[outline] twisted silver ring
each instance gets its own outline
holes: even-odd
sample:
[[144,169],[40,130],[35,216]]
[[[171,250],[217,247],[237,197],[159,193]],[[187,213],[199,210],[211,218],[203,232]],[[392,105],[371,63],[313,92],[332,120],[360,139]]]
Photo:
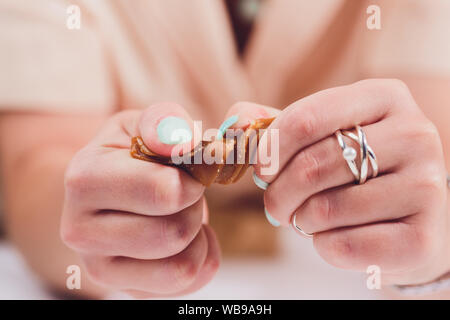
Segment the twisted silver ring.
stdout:
[[376,156],[372,148],[368,145],[366,136],[364,132],[361,127],[362,126],[357,125],[356,128],[358,135],[356,135],[350,131],[344,131],[343,134],[353,140],[357,142],[360,146],[360,150],[361,166],[359,174],[359,184],[365,183],[368,177],[368,164],[369,160],[372,168],[372,174],[371,178],[375,178],[378,174],[379,169]]
[[[368,177],[368,169],[369,161],[372,168],[372,174],[371,178],[375,178],[378,174],[379,168],[376,156],[372,148],[368,145],[366,136],[360,125],[356,126],[357,135],[350,131],[343,131],[339,130],[335,133],[339,144],[342,150],[344,159],[345,159],[357,183],[362,184],[366,182]],[[360,156],[361,164],[360,169],[358,169],[355,161],[357,154],[355,149],[347,146],[343,138],[343,135],[353,140],[359,144],[360,148]]]

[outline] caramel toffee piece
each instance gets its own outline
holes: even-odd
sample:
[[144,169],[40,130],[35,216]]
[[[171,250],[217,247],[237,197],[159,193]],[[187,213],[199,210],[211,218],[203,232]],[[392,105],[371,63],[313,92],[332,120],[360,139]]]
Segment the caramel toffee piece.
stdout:
[[[254,154],[262,132],[260,130],[268,127],[275,118],[269,119],[258,119],[253,122],[243,131],[238,132],[231,138],[225,137],[219,140],[203,141],[188,154],[179,157],[185,159],[191,159],[187,163],[175,164],[170,157],[162,156],[151,151],[144,143],[141,137],[137,136],[132,138],[131,151],[131,157],[138,159],[177,167],[184,170],[201,183],[207,187],[213,183],[228,184],[236,182],[241,178],[249,166],[251,158]],[[194,162],[200,158],[201,163]],[[213,158],[206,162],[205,158]]]

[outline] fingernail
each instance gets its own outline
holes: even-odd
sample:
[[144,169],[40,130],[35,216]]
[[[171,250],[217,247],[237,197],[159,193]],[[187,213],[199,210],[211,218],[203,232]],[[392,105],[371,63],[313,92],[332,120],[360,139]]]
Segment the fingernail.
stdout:
[[238,115],[233,115],[224,121],[219,128],[216,137],[218,140],[222,139],[225,134],[226,130],[230,128],[232,126],[238,121],[239,117]]
[[172,116],[168,116],[160,121],[157,127],[157,132],[160,142],[170,145],[174,145],[188,142],[192,140],[192,133],[188,123],[183,119],[178,117]]
[[257,176],[255,172],[253,172],[253,178],[254,182],[260,189],[265,190],[266,190],[269,185],[268,183],[262,180]]
[[264,210],[264,211],[267,219],[271,225],[275,227],[278,227],[282,224],[272,217],[266,209],[265,207]]

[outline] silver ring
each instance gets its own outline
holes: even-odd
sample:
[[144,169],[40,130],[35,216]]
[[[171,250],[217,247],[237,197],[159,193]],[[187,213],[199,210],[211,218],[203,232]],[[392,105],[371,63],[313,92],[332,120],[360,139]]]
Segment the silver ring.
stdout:
[[375,178],[378,174],[379,168],[376,156],[372,148],[368,145],[366,136],[364,132],[361,127],[362,126],[357,125],[356,128],[358,135],[356,135],[350,131],[344,131],[343,134],[348,137],[357,142],[360,146],[360,150],[361,166],[359,174],[359,184],[363,184],[367,181],[368,169],[368,165],[369,161],[372,168],[372,174],[371,178]]
[[313,238],[313,233],[311,233],[311,234],[304,231],[299,227],[297,226],[296,221],[296,213],[294,213],[294,214],[291,221],[291,225],[296,232],[298,234],[302,236],[302,237],[309,238]]
[[347,146],[343,138],[343,136],[341,130],[337,130],[335,134],[337,138],[340,147],[341,147],[344,159],[346,160],[347,164],[351,171],[355,179],[355,181],[359,181],[360,179],[359,175],[360,175],[359,171],[357,167],[355,159],[356,157],[356,151],[354,148],[348,147]]
[[[367,151],[369,156],[369,160],[371,164],[373,172],[372,177],[373,178],[377,176],[378,174],[378,168],[377,159],[374,152],[370,146],[368,144],[367,146],[367,141],[366,139],[366,143]],[[345,132],[345,135],[350,138],[357,142],[359,141],[359,139],[356,135],[351,132],[347,132],[349,131]]]
[[361,128],[357,125],[356,129],[358,133],[358,140],[360,147],[361,168],[360,169],[360,178],[359,183],[361,184],[365,183],[367,179],[368,169],[367,145],[367,141],[365,137],[365,135]]

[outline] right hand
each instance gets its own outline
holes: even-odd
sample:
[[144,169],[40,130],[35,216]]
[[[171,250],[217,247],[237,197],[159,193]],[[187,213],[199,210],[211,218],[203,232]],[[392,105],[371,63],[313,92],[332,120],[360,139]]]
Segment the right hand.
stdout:
[[94,139],[73,158],[66,172],[65,183],[66,193],[61,225],[62,239],[68,246],[79,253],[92,280],[107,287],[128,292],[137,297],[153,297],[184,294],[197,290],[210,281],[219,266],[220,250],[214,232],[207,224],[207,206],[203,195],[204,187],[182,170],[135,159],[130,156],[131,137],[140,135],[151,150],[163,155],[170,155],[173,145],[163,143],[158,139],[157,128],[159,121],[168,116],[175,116],[184,119],[192,129],[192,121],[185,110],[176,104],[163,103],[152,106],[143,111],[126,111],[113,116]]

